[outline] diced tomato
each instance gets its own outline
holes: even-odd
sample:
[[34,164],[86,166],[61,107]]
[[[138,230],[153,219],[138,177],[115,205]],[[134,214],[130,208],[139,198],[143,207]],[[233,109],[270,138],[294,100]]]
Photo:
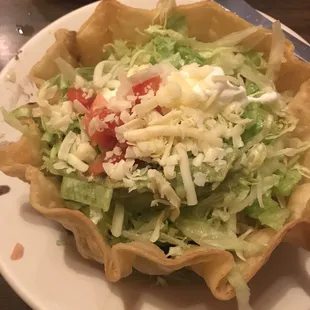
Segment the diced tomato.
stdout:
[[161,80],[160,76],[155,76],[155,77],[148,79],[141,83],[137,84],[132,87],[133,92],[135,96],[138,96],[137,100],[136,98],[135,104],[139,104],[141,101],[141,99],[139,97],[140,96],[146,95],[150,90],[153,90],[155,94],[158,90],[161,82]]
[[156,111],[163,115],[162,110],[163,109],[159,106],[158,105],[155,109]]
[[86,93],[81,89],[77,89],[73,87],[74,88],[69,88],[67,95],[68,99],[73,102],[75,100],[77,100],[82,104],[88,109],[90,109],[94,101],[96,96],[95,95],[90,98],[84,98],[86,97]]
[[141,96],[147,94],[151,88],[154,92],[158,90],[161,82],[161,80],[160,76],[157,76],[146,80],[143,82],[133,86],[132,88],[135,96]]
[[91,107],[91,110],[94,112],[96,109],[107,108],[108,104],[106,100],[101,94],[97,94],[97,95],[94,100]]
[[90,175],[94,175],[95,176],[100,174],[104,172],[103,166],[102,166],[104,158],[104,156],[103,154],[99,156],[89,165],[88,172]]
[[[115,125],[111,125],[111,127],[114,127],[112,131],[110,128],[108,128],[102,131],[95,131],[91,136],[88,129],[89,128],[89,124],[92,118],[96,116],[97,115],[93,116],[90,114],[84,116],[84,123],[86,132],[88,133],[90,137],[91,143],[94,147],[98,145],[102,150],[109,150],[113,149],[117,142],[114,129],[115,129]],[[101,120],[100,116],[99,117]]]
[[102,131],[104,132],[95,132],[95,133],[91,138],[91,144],[94,146],[98,145],[99,147],[102,151],[106,150],[110,150],[114,148],[117,142],[117,140],[115,136],[106,131]]
[[[95,99],[90,110],[90,117],[92,118],[99,115],[99,119],[102,120],[107,116],[112,113],[115,114],[114,112],[108,109],[107,101],[105,99],[102,95],[98,94]],[[108,129],[109,128],[112,132],[114,136],[115,134],[115,127],[119,126],[123,123],[120,120],[118,123],[114,120],[107,122]],[[120,116],[118,115],[116,114],[116,116]]]
[[118,143],[114,146],[121,148],[119,149],[126,150],[128,146],[129,145],[125,142],[120,143],[122,142],[116,142]]
[[91,139],[91,144],[94,146],[98,145],[102,150],[109,150],[113,149],[117,142],[118,142],[115,136],[115,127],[122,125],[121,121],[116,122],[116,120],[112,120],[106,123],[107,128],[102,131],[96,131],[91,135],[88,129],[90,123],[93,118],[97,117],[101,120],[103,120],[110,114],[114,113],[108,109],[107,105],[107,101],[105,99],[102,95],[98,94],[92,105],[88,114],[84,116],[84,122],[85,128]]

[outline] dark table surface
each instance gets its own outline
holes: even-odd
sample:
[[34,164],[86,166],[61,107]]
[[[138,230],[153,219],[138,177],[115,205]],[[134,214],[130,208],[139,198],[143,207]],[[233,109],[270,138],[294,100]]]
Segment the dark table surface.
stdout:
[[[48,24],[71,11],[93,1],[81,0],[0,0],[0,70],[4,67],[7,62],[12,58],[23,44],[33,35]],[[252,6],[278,19],[310,42],[310,0],[305,0],[286,1],[278,0],[247,0]],[[30,309],[12,290],[6,283],[4,279],[0,276],[0,309],[7,310],[28,310]],[[24,35],[18,34],[17,25],[23,25]]]

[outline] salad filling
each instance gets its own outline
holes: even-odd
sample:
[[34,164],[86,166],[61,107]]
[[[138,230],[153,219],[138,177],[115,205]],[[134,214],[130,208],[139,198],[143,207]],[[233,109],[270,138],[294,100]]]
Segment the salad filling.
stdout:
[[[309,171],[297,162],[310,144],[290,136],[298,121],[289,113],[287,106],[291,98],[288,93],[278,94],[272,81],[282,60],[278,52],[284,43],[280,28],[274,24],[273,50],[267,62],[262,54],[240,45],[243,40],[257,31],[259,27],[252,27],[210,43],[204,43],[188,37],[185,17],[174,13],[161,25],[152,25],[144,31],[149,40],[142,46],[119,40],[105,46],[103,60],[94,67],[73,67],[60,58],[55,59],[61,73],[43,84],[38,91],[37,103],[19,108],[10,113],[2,109],[5,121],[25,134],[31,134],[22,120],[32,117],[42,132],[42,170],[47,175],[57,176],[61,184],[61,197],[65,200],[67,208],[78,210],[90,218],[111,246],[120,242],[140,241],[157,244],[172,260],[192,247],[214,248],[229,251],[240,261],[265,251],[266,246],[247,240],[253,231],[266,226],[278,231],[289,221],[290,213],[286,199],[303,176],[309,176]],[[229,277],[230,283],[243,289],[246,285],[238,275],[236,266]]]

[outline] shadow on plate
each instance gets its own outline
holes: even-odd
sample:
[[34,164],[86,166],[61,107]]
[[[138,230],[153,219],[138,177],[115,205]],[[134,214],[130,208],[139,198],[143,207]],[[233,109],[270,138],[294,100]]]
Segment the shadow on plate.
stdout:
[[[123,307],[117,310],[139,310],[146,309],[145,304],[153,306],[149,309],[174,310],[178,309],[197,310],[237,310],[236,300],[226,301],[219,301],[214,298],[200,277],[189,271],[181,274],[176,273],[173,277],[167,277],[168,285],[159,285],[157,281],[157,277],[151,277],[135,272],[131,276],[116,283],[108,283],[111,293],[119,298],[123,304]],[[306,265],[309,255],[306,251],[294,247],[288,244],[281,244],[275,251],[268,262],[250,283],[251,293],[251,303],[255,310],[261,310],[272,309],[283,296],[291,289],[295,287],[303,289],[306,295],[310,296],[310,276],[307,270]],[[71,237],[70,242],[66,247],[65,254],[65,261],[68,267],[74,269],[77,273],[81,273],[90,277],[95,277],[105,281],[103,274],[103,267],[98,264],[87,261],[81,257],[76,249],[73,237]],[[184,279],[180,281],[174,281],[178,278]]]
[[[144,275],[134,271],[133,275],[116,283],[108,283],[111,293],[119,298],[123,304],[123,308],[118,310],[142,310],[145,303],[153,305],[155,309],[168,310],[180,309],[195,310],[237,310],[237,308],[235,300],[225,302],[216,300],[212,295],[200,277],[189,271],[176,273],[172,277],[162,278],[169,284],[163,286],[158,284],[158,278]],[[292,246],[288,244],[281,244],[275,251],[268,262],[250,283],[251,293],[251,303],[256,310],[261,310],[272,309],[281,298],[291,289],[295,287],[300,288],[310,297],[310,276],[306,266],[307,261],[310,255],[305,251]],[[101,281],[105,282],[102,265],[87,260],[81,257],[76,248],[73,236],[58,224],[45,218],[32,208],[29,203],[22,203],[20,210],[20,215],[24,220],[32,225],[37,225],[51,228],[60,232],[60,237],[65,241],[64,260],[67,266],[76,272],[85,275],[90,278],[96,278]]]
[[[143,302],[147,302],[162,310],[183,309],[200,310],[237,310],[236,300],[226,301],[219,301],[215,299],[205,285],[192,276],[192,282],[182,285],[173,285],[158,287],[151,284],[147,287],[143,281],[137,282],[130,277],[116,284],[110,284],[111,291],[115,294],[122,298],[124,305],[124,310],[141,310]],[[303,289],[308,296],[310,296],[310,277],[306,267],[306,262],[309,257],[308,253],[302,250],[287,244],[282,244],[273,254],[269,261],[250,283],[251,293],[251,303],[255,310],[261,310],[272,309],[288,290],[297,287]]]
[[287,293],[289,289],[298,288],[303,290],[306,295],[310,296],[310,277],[309,270],[307,270],[307,262],[310,256],[309,253],[302,249],[297,248],[291,245],[282,243],[275,251],[268,262],[250,283],[253,305],[255,305],[255,310],[263,310],[270,309]]
[[19,212],[20,212],[20,215],[24,221],[32,225],[40,226],[44,227],[48,227],[60,232],[63,230],[62,226],[56,222],[52,221],[45,217],[33,208],[29,202],[25,202],[21,204]]
[[64,229],[64,233],[63,234],[65,243],[64,248],[65,246],[64,255],[64,261],[68,267],[72,269],[79,274],[85,275],[90,278],[98,278],[105,282],[104,273],[104,267],[100,264],[90,260],[84,259],[79,253],[77,249],[75,241],[72,233]]

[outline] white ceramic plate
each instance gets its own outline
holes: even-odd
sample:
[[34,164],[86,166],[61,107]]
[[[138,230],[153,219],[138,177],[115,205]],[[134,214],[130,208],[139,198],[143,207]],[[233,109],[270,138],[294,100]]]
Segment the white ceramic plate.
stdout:
[[[165,287],[150,285],[144,278],[132,277],[116,284],[109,283],[105,280],[102,267],[85,260],[78,254],[73,243],[67,246],[56,246],[56,240],[62,238],[65,233],[62,227],[38,214],[28,203],[29,186],[19,180],[8,177],[0,173],[0,185],[9,185],[11,192],[0,197],[0,271],[9,283],[16,291],[33,309],[42,310],[151,310],[155,309],[168,310],[178,309],[197,310],[236,310],[236,301],[221,302],[212,297],[206,286],[188,284]],[[252,292],[252,303],[256,310],[289,310],[294,309],[309,310],[310,300],[310,255],[304,251],[282,244],[275,252],[269,262],[250,284]],[[53,33],[59,28],[78,29],[81,23],[85,21],[95,8],[96,4],[90,4],[63,17],[41,31],[23,47],[18,61],[12,60],[2,72],[0,76],[0,84],[1,104],[8,108],[12,108],[12,102],[16,102],[16,94],[20,89],[19,84],[26,88],[26,92],[31,92],[25,78],[33,64],[42,57],[45,51],[53,42]],[[23,259],[16,261],[10,261],[10,254],[17,241],[25,246],[25,253]],[[124,0],[122,1],[133,6],[149,8],[155,6],[156,0]],[[7,140],[15,140],[19,138],[19,133],[2,123],[0,127],[0,132],[4,132]],[[17,74],[17,84],[7,82],[6,76],[13,71]],[[184,3],[190,1],[178,1]]]

